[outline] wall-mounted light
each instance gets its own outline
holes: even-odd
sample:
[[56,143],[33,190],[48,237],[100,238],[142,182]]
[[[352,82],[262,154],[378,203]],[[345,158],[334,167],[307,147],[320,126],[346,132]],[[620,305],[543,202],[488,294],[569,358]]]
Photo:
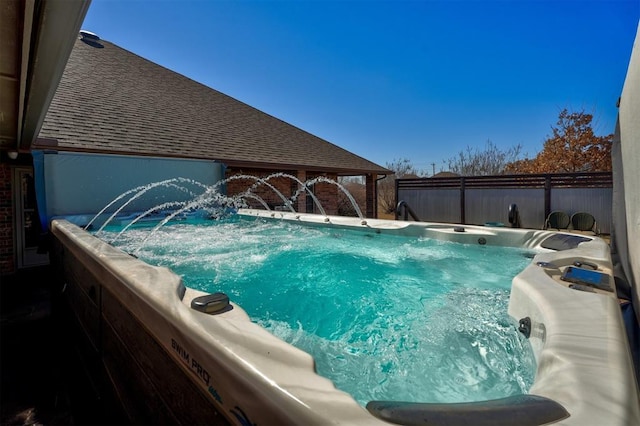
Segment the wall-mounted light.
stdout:
[[18,156],[18,152],[16,151],[8,151],[7,153],[8,157],[12,160],[16,160]]

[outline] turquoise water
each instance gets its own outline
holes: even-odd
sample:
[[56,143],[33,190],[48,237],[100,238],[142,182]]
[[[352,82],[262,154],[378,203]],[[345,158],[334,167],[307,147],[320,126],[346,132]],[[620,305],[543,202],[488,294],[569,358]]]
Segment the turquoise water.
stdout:
[[[532,251],[513,248],[458,244],[423,238],[407,238],[320,227],[307,227],[292,223],[233,219],[207,222],[198,225],[176,224],[160,228],[140,247],[152,228],[137,227],[127,230],[114,244],[151,264],[169,267],[183,278],[186,286],[209,292],[223,292],[248,312],[251,319],[275,335],[311,354],[316,361],[318,373],[332,380],[337,387],[349,393],[363,406],[370,400],[390,400],[424,402],[464,402],[499,398],[527,392],[534,380],[535,362],[529,344],[517,330],[517,323],[507,315],[511,279],[531,262]],[[98,235],[108,241],[116,234],[104,232]]]

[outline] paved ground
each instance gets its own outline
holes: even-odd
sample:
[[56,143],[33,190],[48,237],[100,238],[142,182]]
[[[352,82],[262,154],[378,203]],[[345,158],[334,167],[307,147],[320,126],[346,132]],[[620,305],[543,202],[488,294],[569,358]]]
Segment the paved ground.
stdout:
[[53,289],[49,287],[50,277],[49,268],[36,269],[16,275],[0,277],[0,425],[97,425],[114,424],[113,418],[105,414],[87,377],[82,375],[72,347],[69,343],[55,311],[55,306],[52,302]]
[[60,377],[61,372],[52,354],[58,352],[53,350],[53,336],[55,332],[51,319],[50,293],[41,283],[43,272],[38,271],[18,276],[2,277],[0,283],[0,304],[1,308],[0,339],[1,408],[0,419],[3,425],[52,424],[73,424],[67,395],[66,384]]

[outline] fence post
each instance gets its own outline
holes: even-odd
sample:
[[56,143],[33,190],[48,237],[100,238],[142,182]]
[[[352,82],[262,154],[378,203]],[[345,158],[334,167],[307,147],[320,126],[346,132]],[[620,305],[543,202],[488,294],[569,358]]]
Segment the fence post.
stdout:
[[544,208],[545,214],[544,212],[545,218],[544,216],[543,222],[548,217],[551,211],[551,176],[546,174],[545,178],[544,191]]
[[465,219],[465,177],[461,177],[460,180],[460,223],[462,224],[466,224]]

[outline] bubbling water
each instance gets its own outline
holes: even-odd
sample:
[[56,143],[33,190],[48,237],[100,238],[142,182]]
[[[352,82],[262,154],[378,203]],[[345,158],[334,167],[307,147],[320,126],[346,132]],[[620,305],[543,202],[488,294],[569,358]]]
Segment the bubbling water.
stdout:
[[[398,237],[331,228],[307,227],[293,223],[234,217],[218,221],[174,224],[156,228],[132,227],[118,239],[118,247],[128,252],[146,242],[137,255],[150,264],[167,266],[182,277],[186,286],[208,292],[224,292],[250,315],[251,319],[278,337],[311,354],[315,359],[318,373],[332,380],[337,387],[349,393],[363,406],[370,400],[392,400],[422,402],[465,402],[492,399],[526,393],[533,382],[536,366],[530,347],[507,312],[511,279],[530,262],[530,252],[519,249],[490,246],[471,246],[428,239]],[[109,232],[120,232],[116,229],[104,229]]]

